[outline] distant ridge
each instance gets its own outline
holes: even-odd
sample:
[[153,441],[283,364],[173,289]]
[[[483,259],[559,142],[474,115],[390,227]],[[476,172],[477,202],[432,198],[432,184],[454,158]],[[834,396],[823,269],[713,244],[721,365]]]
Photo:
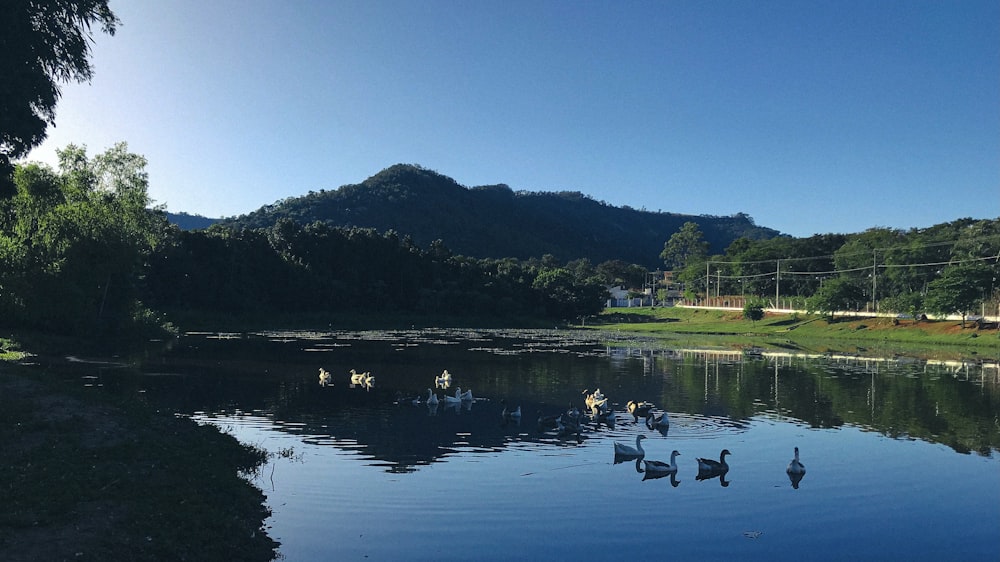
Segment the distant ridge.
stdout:
[[417,245],[426,248],[432,241],[441,240],[455,254],[481,258],[537,258],[549,253],[562,261],[588,257],[595,264],[610,260],[620,260],[653,268],[662,267],[659,256],[665,242],[687,221],[698,223],[713,253],[721,253],[737,238],[766,239],[781,235],[776,230],[756,225],[750,217],[742,213],[727,217],[640,211],[627,207],[614,207],[577,192],[516,192],[504,184],[466,188],[447,176],[417,165],[397,164],[381,171],[359,184],[346,185],[332,191],[323,190],[285,199],[242,216],[221,220],[224,225],[249,228],[270,227],[283,217],[304,225],[318,221],[337,226],[371,228],[381,232],[394,230],[402,236],[410,236]]
[[207,228],[213,224],[220,222],[220,219],[209,218],[199,215],[193,215],[185,212],[175,213],[166,212],[166,216],[169,222],[176,225],[183,230],[195,230]]

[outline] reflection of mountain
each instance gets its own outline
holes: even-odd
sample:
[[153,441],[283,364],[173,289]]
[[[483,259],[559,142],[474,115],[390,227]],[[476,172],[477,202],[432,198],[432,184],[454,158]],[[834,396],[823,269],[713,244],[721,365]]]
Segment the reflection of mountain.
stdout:
[[[825,428],[850,424],[869,427],[894,437],[905,435],[945,443],[959,451],[989,454],[1000,445],[998,385],[990,380],[937,372],[921,363],[868,363],[818,358],[773,358],[746,360],[741,354],[693,356],[679,351],[605,348],[597,343],[597,334],[574,332],[436,331],[350,333],[346,334],[273,334],[227,339],[190,336],[182,339],[169,355],[147,370],[176,376],[149,376],[130,383],[147,391],[145,397],[181,412],[257,412],[268,416],[286,431],[303,433],[318,442],[361,451],[388,464],[391,470],[406,470],[447,456],[455,451],[496,451],[520,440],[566,445],[576,444],[576,439],[561,440],[535,427],[538,415],[561,413],[570,403],[583,407],[582,389],[602,388],[620,414],[628,400],[648,400],[671,415],[670,439],[701,438],[745,430],[753,418],[768,417]],[[454,374],[455,384],[487,399],[475,402],[469,412],[440,406],[435,417],[409,400],[421,396],[445,367]],[[369,391],[348,388],[350,368],[374,373],[379,383]],[[519,426],[502,426],[500,399],[522,407],[524,418]],[[315,374],[321,365],[333,374],[333,387],[320,388]],[[632,418],[622,414],[617,432],[631,432]]]

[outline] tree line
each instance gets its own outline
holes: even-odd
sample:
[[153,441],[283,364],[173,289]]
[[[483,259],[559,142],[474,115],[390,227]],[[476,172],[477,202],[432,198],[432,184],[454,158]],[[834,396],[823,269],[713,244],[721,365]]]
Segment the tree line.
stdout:
[[661,255],[667,267],[676,271],[678,280],[684,282],[689,298],[739,295],[765,301],[772,299],[791,299],[801,309],[830,316],[835,312],[864,309],[905,314],[964,315],[985,310],[988,315],[997,313],[1000,297],[1000,219],[977,220],[965,218],[921,229],[872,228],[857,234],[826,234],[803,238],[779,237],[766,240],[737,239],[721,254],[709,255],[696,224],[686,224],[668,240]]
[[5,324],[68,334],[118,337],[152,333],[166,322],[165,311],[227,315],[385,313],[563,321],[598,313],[606,300],[606,284],[641,285],[646,269],[615,260],[594,265],[585,258],[560,263],[550,255],[524,260],[512,258],[472,258],[454,254],[441,240],[422,248],[396,231],[377,232],[373,229],[335,227],[319,221],[303,225],[286,218],[267,228],[238,228],[216,225],[206,230],[183,231],[168,222],[162,210],[150,205],[145,159],[121,144],[90,158],[84,148],[71,145],[58,152],[58,170],[37,162],[14,165],[14,195],[0,199],[0,317]]

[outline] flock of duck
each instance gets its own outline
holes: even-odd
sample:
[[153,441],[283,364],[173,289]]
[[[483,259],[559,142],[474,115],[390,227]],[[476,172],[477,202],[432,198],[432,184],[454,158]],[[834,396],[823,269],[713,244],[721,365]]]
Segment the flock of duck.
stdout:
[[[588,420],[599,426],[603,424],[609,427],[615,427],[616,414],[607,397],[598,388],[595,392],[583,391],[585,404],[589,416],[573,404],[564,412],[552,415],[539,415],[537,422],[539,431],[555,430],[556,435],[561,438],[572,436],[579,438]],[[677,458],[681,453],[676,450],[671,451],[670,462],[646,459],[646,451],[641,444],[648,436],[641,434],[636,436],[635,446],[614,442],[614,464],[634,460],[638,472],[644,473],[644,479],[670,476],[673,486],[677,485],[676,476],[678,471]],[[434,389],[446,389],[452,385],[453,377],[446,368],[442,374],[434,378],[434,388],[427,388],[427,398],[416,397],[411,402],[415,405],[424,404],[435,409],[440,403],[447,406],[470,405],[475,400],[472,391],[456,387],[454,394],[443,394],[440,398]],[[649,402],[629,400],[626,407],[634,422],[644,418],[646,427],[666,435],[671,425],[668,412],[654,412],[655,405]],[[723,487],[729,484],[724,478],[730,469],[725,457],[732,454],[728,449],[722,449],[718,460],[707,458],[696,458],[698,470],[697,480],[719,478]],[[805,465],[799,460],[799,447],[794,447],[794,457],[787,466],[786,473],[795,489],[799,483],[806,472]],[[350,374],[351,387],[360,387],[370,390],[374,385],[374,377],[370,372],[358,373],[352,368]],[[520,423],[522,415],[520,406],[510,408],[504,399],[500,401],[503,406],[501,414],[501,423]],[[319,368],[319,382],[321,386],[333,386],[332,376],[325,368]]]

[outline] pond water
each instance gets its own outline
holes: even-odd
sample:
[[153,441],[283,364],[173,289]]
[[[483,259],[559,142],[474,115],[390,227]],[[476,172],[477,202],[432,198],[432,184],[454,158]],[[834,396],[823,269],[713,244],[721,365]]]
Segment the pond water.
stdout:
[[[273,514],[267,525],[287,560],[549,560],[639,557],[765,560],[952,559],[997,560],[1000,547],[1000,375],[994,362],[958,363],[667,349],[637,341],[606,345],[596,334],[550,331],[431,331],[338,333],[187,334],[168,355],[126,385],[159,406],[219,427],[274,454],[253,480],[267,496]],[[561,414],[599,388],[616,410],[613,425],[586,422],[580,433],[563,436],[537,423],[539,416]],[[634,446],[640,434],[647,459],[665,461],[677,450],[677,475],[656,478],[633,460],[615,463],[614,442]],[[652,430],[625,410],[629,400],[650,402],[671,419],[668,431]],[[696,457],[719,458],[721,449],[729,450],[727,473],[700,480]],[[425,400],[431,387],[440,398],[459,387],[473,392],[475,400],[429,407]],[[807,473],[796,483],[785,472],[797,446]],[[373,374],[372,386],[351,385],[350,369]],[[435,388],[435,378],[447,369],[452,376],[450,388]],[[502,418],[505,405],[522,409],[521,420]],[[332,387],[319,385],[319,368],[331,373]]]

